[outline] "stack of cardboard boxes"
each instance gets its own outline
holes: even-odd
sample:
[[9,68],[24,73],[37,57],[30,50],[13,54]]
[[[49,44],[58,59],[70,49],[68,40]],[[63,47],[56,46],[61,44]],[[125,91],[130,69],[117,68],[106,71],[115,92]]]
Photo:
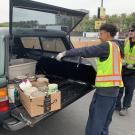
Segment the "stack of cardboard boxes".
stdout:
[[[34,116],[42,115],[42,114],[54,111],[61,109],[61,93],[58,89],[58,85],[56,84],[49,84],[49,82],[47,78],[42,78],[43,82],[40,81],[40,82],[37,81],[31,82],[28,80],[24,80],[19,84],[19,88],[20,98],[22,104],[27,111],[31,117],[36,117]],[[38,78],[37,80],[39,80]]]

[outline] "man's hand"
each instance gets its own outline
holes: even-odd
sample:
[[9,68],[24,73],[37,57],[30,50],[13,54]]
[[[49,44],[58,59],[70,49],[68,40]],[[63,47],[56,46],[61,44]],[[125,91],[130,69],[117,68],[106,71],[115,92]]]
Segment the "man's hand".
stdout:
[[62,58],[66,55],[66,51],[59,53],[56,57],[57,60],[60,61],[61,61]]

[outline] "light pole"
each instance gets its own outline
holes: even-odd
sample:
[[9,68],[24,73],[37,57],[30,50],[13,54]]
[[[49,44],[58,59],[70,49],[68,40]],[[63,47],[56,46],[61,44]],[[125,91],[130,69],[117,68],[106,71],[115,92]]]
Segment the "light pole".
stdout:
[[103,7],[103,0],[101,0],[101,7]]

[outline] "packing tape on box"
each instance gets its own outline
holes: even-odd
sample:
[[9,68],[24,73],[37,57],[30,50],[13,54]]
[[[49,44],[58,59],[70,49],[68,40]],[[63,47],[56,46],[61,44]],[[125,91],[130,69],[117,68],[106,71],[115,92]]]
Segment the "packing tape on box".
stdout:
[[55,99],[52,103],[51,100],[51,95],[49,95],[45,97],[44,106],[44,108],[45,112],[49,112],[51,109],[51,105],[56,103],[57,101],[57,99]]
[[45,112],[49,112],[51,109],[51,96],[49,95],[45,97],[44,106],[44,108]]

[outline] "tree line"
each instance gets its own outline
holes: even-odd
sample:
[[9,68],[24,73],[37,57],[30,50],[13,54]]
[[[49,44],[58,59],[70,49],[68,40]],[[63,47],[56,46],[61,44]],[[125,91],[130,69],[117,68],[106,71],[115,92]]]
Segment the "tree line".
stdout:
[[[115,24],[118,28],[120,32],[124,32],[128,30],[131,24],[135,23],[135,11],[134,13],[128,14],[128,15],[124,13],[119,15],[107,15],[106,18],[106,23],[108,23]],[[75,31],[81,32],[86,31],[98,31],[96,30],[95,29],[95,21],[100,20],[97,18],[98,17],[94,15],[93,17],[89,18],[88,14],[87,16],[85,16],[82,22],[76,27]]]

